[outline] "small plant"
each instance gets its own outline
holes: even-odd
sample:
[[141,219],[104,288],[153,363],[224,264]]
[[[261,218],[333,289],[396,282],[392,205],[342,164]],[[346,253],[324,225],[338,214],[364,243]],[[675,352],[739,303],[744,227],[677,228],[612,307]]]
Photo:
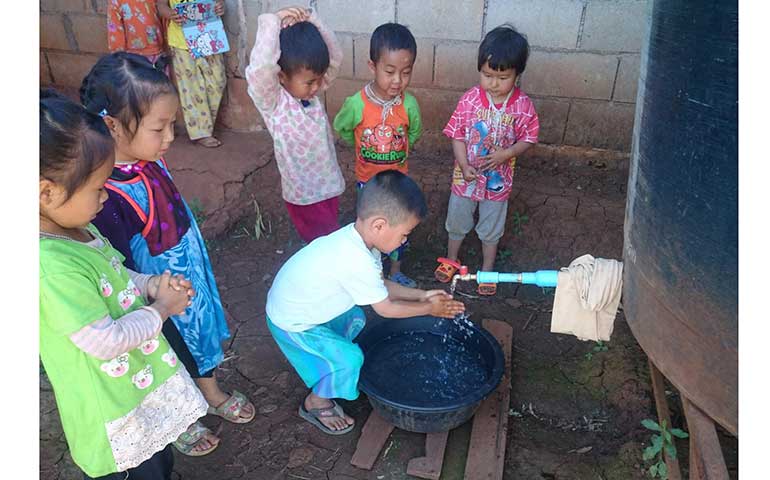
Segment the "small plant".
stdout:
[[595,346],[593,347],[591,351],[590,351],[585,354],[585,358],[590,361],[595,353],[605,352],[608,350],[608,346],[602,341],[601,340],[597,341]]
[[519,236],[522,234],[522,228],[528,221],[528,216],[520,214],[517,210],[513,214],[513,224],[512,231],[514,235]]
[[645,428],[660,433],[652,435],[651,440],[651,445],[646,448],[643,453],[643,460],[646,462],[656,459],[658,460],[649,467],[648,472],[651,478],[659,477],[664,480],[668,480],[668,472],[664,457],[664,454],[672,459],[676,458],[677,452],[673,441],[673,437],[684,439],[689,437],[685,431],[677,428],[668,430],[665,419],[659,424],[653,420],[649,419],[644,419],[641,423]]
[[498,253],[498,258],[500,262],[503,262],[510,258],[513,254],[512,250],[511,250],[507,248],[506,249],[500,250]]
[[255,212],[256,216],[254,228],[255,234],[255,238],[258,240],[264,236],[270,235],[272,232],[272,226],[270,220],[267,221],[267,226],[265,223],[262,212],[258,203],[256,199],[254,199],[253,202],[255,208]]
[[188,205],[196,221],[200,226],[206,221],[205,209],[202,204],[200,200],[196,197],[189,201]]

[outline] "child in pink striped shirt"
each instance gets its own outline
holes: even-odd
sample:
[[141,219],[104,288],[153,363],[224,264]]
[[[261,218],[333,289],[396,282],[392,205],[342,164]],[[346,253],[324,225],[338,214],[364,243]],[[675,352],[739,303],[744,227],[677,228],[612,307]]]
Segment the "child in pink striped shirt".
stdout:
[[328,30],[310,10],[298,7],[292,7],[259,16],[256,40],[246,72],[248,92],[273,138],[276,162],[281,176],[282,196],[285,201],[289,215],[301,238],[308,242],[339,229],[338,216],[339,197],[346,187],[337,159],[330,126],[323,102],[316,95],[328,87],[338,73],[342,58],[342,52],[332,31]]

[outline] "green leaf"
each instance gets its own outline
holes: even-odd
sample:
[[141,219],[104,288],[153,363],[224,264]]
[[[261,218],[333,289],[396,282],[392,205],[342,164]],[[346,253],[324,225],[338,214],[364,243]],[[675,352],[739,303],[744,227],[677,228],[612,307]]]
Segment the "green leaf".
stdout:
[[668,430],[664,430],[663,433],[665,437],[666,441],[666,442],[670,444],[672,442],[672,438],[671,434]]
[[652,448],[654,447],[648,447],[646,448],[645,448],[643,453],[643,457],[642,457],[644,461],[650,460],[654,458],[657,452]]
[[665,480],[668,478],[667,474],[668,474],[667,469],[667,465],[663,462],[659,462],[658,467],[658,471],[659,473],[661,478]]
[[652,464],[649,469],[649,473],[652,478],[654,478],[657,476],[658,472],[658,464]]
[[652,443],[652,447],[656,454],[659,450],[660,452],[663,446],[663,437],[659,435],[654,435],[651,437]]
[[661,425],[660,423],[661,429],[665,430],[667,427],[667,422],[664,418],[664,420],[662,420]]
[[650,430],[657,431],[661,431],[661,429],[657,422],[653,420],[649,419],[645,419],[641,421],[641,423],[644,427]]
[[689,437],[688,433],[678,428],[670,429],[670,433],[674,436],[678,438],[684,439]]
[[672,443],[670,443],[665,446],[666,455],[667,454],[669,458],[675,459],[677,455],[676,446]]

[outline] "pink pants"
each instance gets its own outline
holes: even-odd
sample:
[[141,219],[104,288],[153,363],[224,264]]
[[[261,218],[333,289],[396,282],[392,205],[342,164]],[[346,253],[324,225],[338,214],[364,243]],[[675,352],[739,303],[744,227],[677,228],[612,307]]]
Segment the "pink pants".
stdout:
[[339,197],[334,197],[323,201],[308,205],[298,205],[287,202],[285,202],[289,215],[296,229],[303,241],[308,243],[317,238],[333,232],[340,228],[338,217]]

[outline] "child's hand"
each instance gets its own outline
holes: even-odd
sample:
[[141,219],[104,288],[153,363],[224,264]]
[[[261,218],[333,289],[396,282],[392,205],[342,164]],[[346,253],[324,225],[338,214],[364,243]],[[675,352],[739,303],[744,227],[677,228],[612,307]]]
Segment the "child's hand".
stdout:
[[181,27],[184,23],[184,17],[181,15],[174,9],[171,14],[170,19],[175,23]]
[[181,274],[176,274],[169,279],[169,283],[171,287],[178,291],[184,291],[190,299],[195,295],[195,291],[192,287],[192,283]]
[[464,178],[466,182],[470,182],[476,180],[478,173],[477,169],[469,164],[463,167],[462,168],[462,173]]
[[223,16],[225,12],[225,7],[224,0],[217,0],[215,4],[214,10],[215,14],[219,16]]
[[172,277],[170,271],[166,271],[158,277],[156,290],[155,301],[152,305],[164,319],[172,315],[176,315],[184,313],[185,309],[191,302],[186,289],[183,288],[178,290],[172,286]]
[[437,296],[446,298],[451,299],[452,297],[449,293],[444,290],[439,289],[435,289],[433,290],[428,290],[424,292],[424,296],[423,301],[430,301],[431,297],[433,297]]
[[284,28],[294,25],[296,23],[308,20],[310,18],[310,14],[307,9],[300,7],[288,7],[275,12],[281,21],[281,27]]
[[442,295],[434,295],[427,298],[427,301],[431,303],[431,310],[430,314],[437,317],[448,318],[453,318],[457,315],[465,311],[465,307],[462,302],[452,299],[451,295],[442,291]]
[[484,171],[493,169],[497,167],[510,160],[511,156],[509,152],[504,149],[502,149],[477,158],[481,161],[480,170]]

